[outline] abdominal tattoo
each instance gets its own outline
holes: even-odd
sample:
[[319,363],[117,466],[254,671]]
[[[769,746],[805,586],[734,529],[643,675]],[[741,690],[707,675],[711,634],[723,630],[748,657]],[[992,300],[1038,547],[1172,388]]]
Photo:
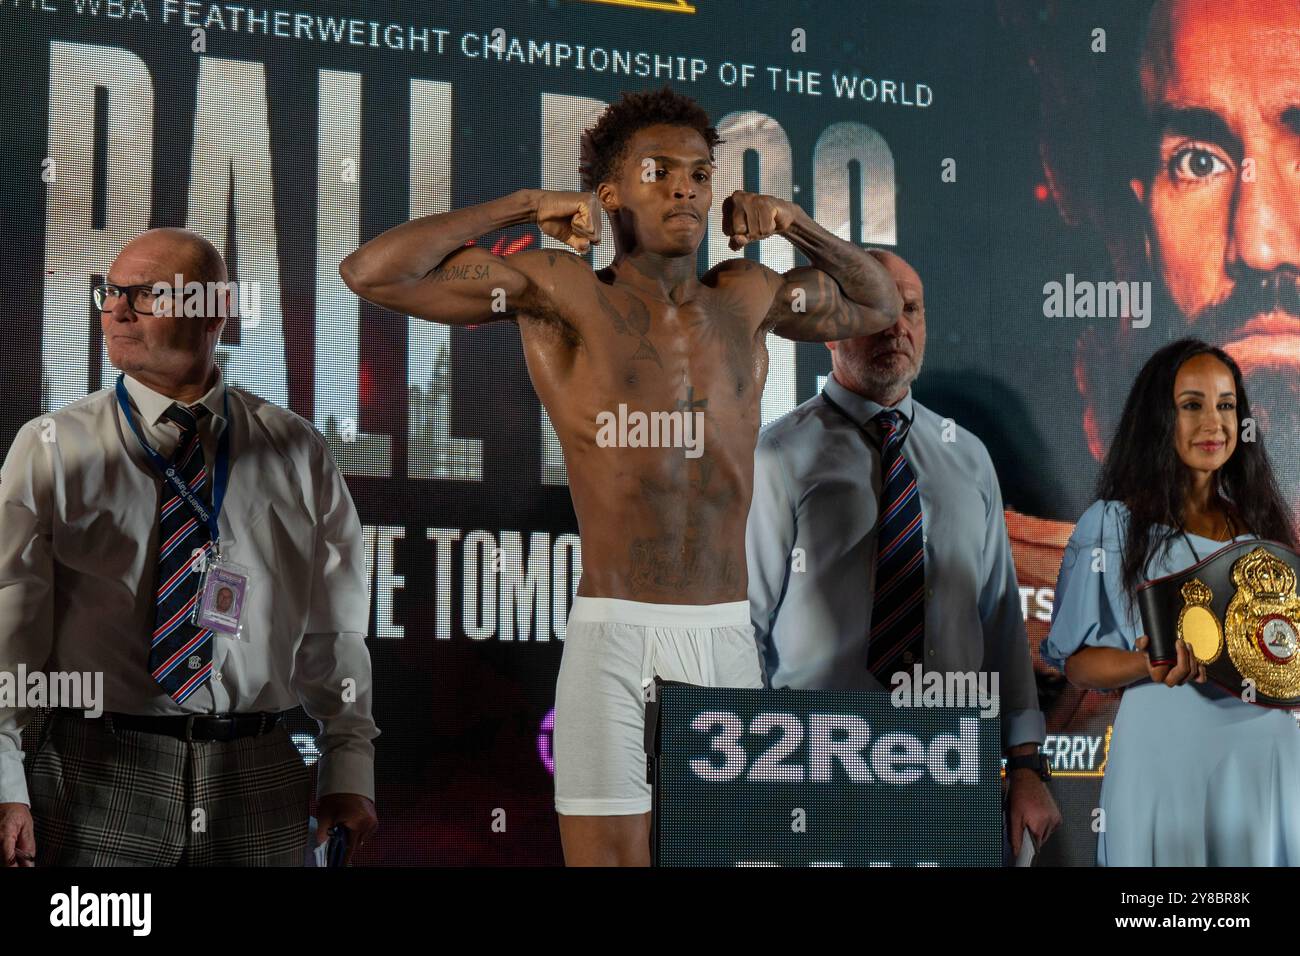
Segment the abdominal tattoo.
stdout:
[[[641,537],[630,540],[628,553],[631,584],[637,587],[664,590],[712,590],[734,588],[740,583],[740,571],[733,557],[718,541],[716,519],[733,509],[736,496],[734,488],[712,484],[715,471],[711,456],[706,454],[694,461],[673,455],[668,461],[672,472],[661,479],[640,478],[641,497],[665,532],[653,537]],[[697,398],[691,386],[685,398],[676,403],[677,408],[687,413],[707,407],[707,398]]]
[[629,549],[631,582],[635,587],[676,590],[705,589],[735,586],[740,580],[731,555],[693,537],[684,538],[669,534],[650,538],[639,538],[632,541]]
[[663,365],[658,352],[648,338],[651,321],[650,315],[645,305],[633,296],[629,296],[629,312],[625,319],[598,287],[595,291],[598,302],[617,333],[639,338],[639,346],[632,360],[651,360],[662,369]]

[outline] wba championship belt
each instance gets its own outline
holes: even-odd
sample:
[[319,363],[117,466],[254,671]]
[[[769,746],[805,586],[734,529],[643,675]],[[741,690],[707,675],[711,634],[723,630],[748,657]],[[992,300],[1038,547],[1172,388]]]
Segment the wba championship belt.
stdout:
[[1296,592],[1300,555],[1285,545],[1270,541],[1253,540],[1232,543],[1193,566],[1178,573],[1143,584],[1137,592],[1142,622],[1149,640],[1148,654],[1153,665],[1176,662],[1176,640],[1184,640],[1196,658],[1205,664],[1207,676],[1236,695],[1253,685],[1253,702],[1263,706],[1292,708],[1300,706],[1300,599]]

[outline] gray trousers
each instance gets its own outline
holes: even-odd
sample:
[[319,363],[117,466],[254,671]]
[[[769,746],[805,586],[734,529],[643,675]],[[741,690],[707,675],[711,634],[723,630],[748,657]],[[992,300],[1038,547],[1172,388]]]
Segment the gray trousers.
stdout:
[[110,718],[91,720],[55,713],[44,730],[38,751],[28,758],[28,776],[39,866],[303,866],[313,778],[282,724],[265,735],[224,742],[189,742],[162,735],[112,728]]

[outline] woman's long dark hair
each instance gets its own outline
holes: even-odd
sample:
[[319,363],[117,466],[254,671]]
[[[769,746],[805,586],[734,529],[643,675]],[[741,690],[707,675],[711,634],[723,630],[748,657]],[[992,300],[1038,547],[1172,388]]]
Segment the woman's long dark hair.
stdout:
[[[1175,375],[1185,362],[1201,354],[1211,354],[1230,369],[1235,383],[1239,424],[1253,417],[1239,366],[1225,351],[1196,338],[1182,338],[1161,348],[1145,363],[1129,392],[1116,434],[1106,456],[1097,484],[1097,498],[1122,502],[1130,513],[1123,549],[1122,580],[1130,601],[1145,578],[1145,568],[1159,549],[1167,550],[1184,528],[1184,502],[1192,476],[1175,449],[1177,407],[1174,398]],[[1295,531],[1289,510],[1284,506],[1262,438],[1257,429],[1253,441],[1238,440],[1232,455],[1215,475],[1213,491],[1234,523],[1235,534],[1248,532],[1295,547]]]

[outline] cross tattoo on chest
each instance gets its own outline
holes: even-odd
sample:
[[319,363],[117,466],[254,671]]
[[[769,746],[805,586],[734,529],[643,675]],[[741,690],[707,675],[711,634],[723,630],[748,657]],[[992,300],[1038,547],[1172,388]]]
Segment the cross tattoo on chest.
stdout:
[[706,397],[699,400],[694,400],[694,387],[689,385],[686,400],[678,400],[675,404],[676,410],[683,410],[692,411],[698,408],[700,409],[707,408],[708,401]]

